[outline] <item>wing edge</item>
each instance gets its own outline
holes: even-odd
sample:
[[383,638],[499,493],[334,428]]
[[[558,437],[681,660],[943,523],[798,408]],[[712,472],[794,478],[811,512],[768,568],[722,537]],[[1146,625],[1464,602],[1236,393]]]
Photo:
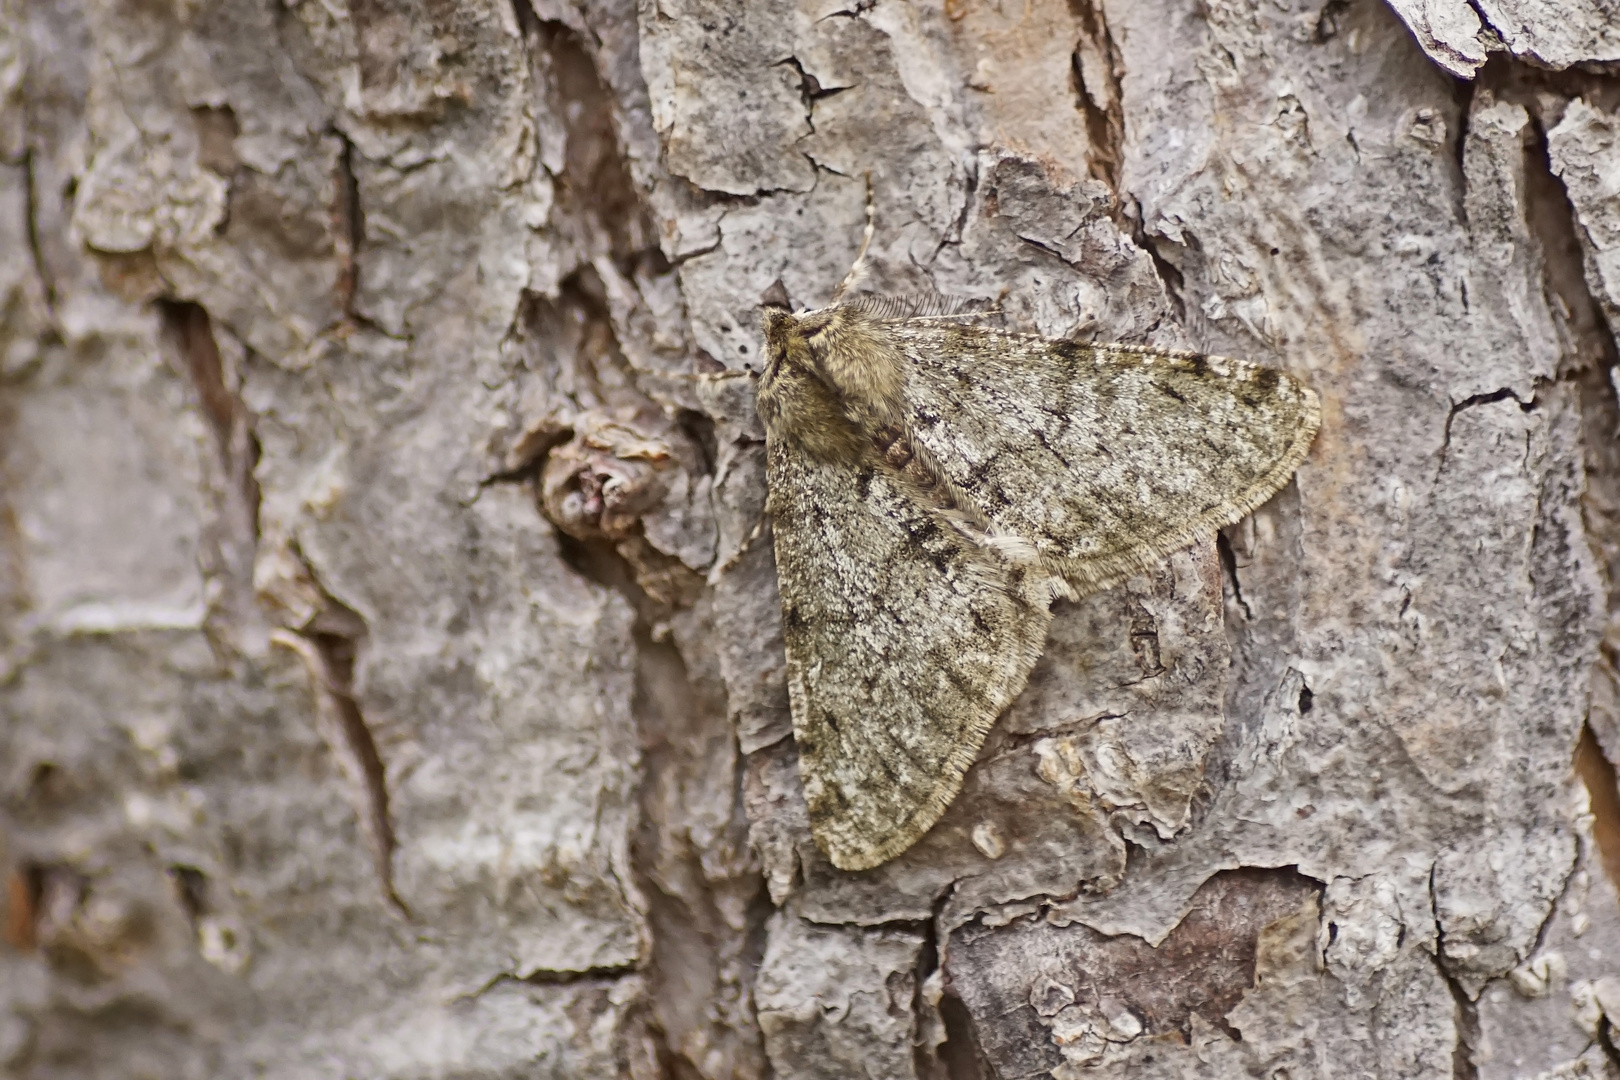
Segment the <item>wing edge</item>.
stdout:
[[1237,496],[1156,537],[1127,554],[1116,554],[1092,560],[1058,556],[1040,559],[1041,565],[1077,589],[1079,598],[1115,586],[1127,578],[1160,565],[1170,555],[1248,516],[1284,488],[1308,457],[1321,426],[1320,397],[1310,388],[1279,372],[1295,383],[1302,395],[1301,424],[1290,444],[1263,476]]

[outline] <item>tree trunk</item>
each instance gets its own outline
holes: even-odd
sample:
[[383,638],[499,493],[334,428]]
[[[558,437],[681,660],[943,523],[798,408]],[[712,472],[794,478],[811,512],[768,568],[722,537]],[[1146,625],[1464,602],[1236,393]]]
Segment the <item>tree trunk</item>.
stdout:
[[[0,0],[0,905],[0,1062],[19,1077],[1017,1078],[1148,1077],[1620,1077],[1620,792],[1620,622],[1620,453],[1613,328],[1620,325],[1620,73],[1620,30],[1604,0],[1070,0],[641,0]],[[997,724],[953,807],[918,846],[873,871],[836,871],[811,843],[791,732],[758,421],[749,380],[702,377],[758,362],[760,306],[825,304],[859,246],[869,187],[876,216],[871,289],[993,298],[1008,326],[1053,336],[1190,348],[1284,367],[1322,395],[1323,429],[1297,480],[1250,518],[1119,587],[1060,607],[1031,685]]]

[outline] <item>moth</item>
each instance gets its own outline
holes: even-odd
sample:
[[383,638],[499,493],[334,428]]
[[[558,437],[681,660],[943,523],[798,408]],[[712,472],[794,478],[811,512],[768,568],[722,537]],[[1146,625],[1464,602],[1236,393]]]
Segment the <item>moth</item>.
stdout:
[[862,297],[813,310],[765,312],[758,408],[766,430],[768,509],[773,525],[793,727],[813,836],[835,866],[849,871],[874,867],[905,851],[935,824],[956,795],[992,724],[1021,691],[1043,648],[1056,596],[1080,596],[1110,586],[1248,514],[1281,488],[1305,459],[1320,423],[1316,393],[1281,371],[1236,360],[1163,349],[1049,339],[919,314],[906,304]]

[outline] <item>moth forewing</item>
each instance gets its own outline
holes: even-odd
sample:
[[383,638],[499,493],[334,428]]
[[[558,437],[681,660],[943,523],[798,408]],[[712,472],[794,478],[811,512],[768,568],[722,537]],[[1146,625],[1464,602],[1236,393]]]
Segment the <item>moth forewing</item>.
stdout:
[[836,867],[871,868],[904,851],[932,826],[954,798],[992,723],[1021,690],[1044,644],[1053,594],[1079,595],[1105,586],[1242,517],[1284,485],[1308,452],[1320,415],[1314,393],[1286,375],[1256,365],[1172,351],[1052,340],[929,319],[886,318],[869,301],[765,319],[767,364],[760,388],[793,720],[813,835]]
[[995,532],[1028,540],[1044,564],[1084,593],[1112,584],[1252,511],[1282,487],[1306,457],[1320,421],[1316,394],[1280,371],[1239,361],[1169,350],[1051,340],[976,327],[896,324],[892,329],[907,363],[905,403],[913,437],[943,472],[945,479],[988,517]]
[[1045,597],[1032,590],[1022,569],[997,559],[918,503],[897,477],[861,457],[828,458],[799,453],[791,435],[767,427],[768,467],[793,723],[814,837],[836,866],[850,870],[874,867],[908,847],[933,825],[955,795],[989,727],[1020,690],[1042,646],[1050,616]]

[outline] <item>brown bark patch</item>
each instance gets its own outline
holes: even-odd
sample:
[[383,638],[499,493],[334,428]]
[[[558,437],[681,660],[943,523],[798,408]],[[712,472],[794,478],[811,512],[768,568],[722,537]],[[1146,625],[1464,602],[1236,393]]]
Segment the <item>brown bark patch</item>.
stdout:
[[1296,913],[1320,886],[1292,869],[1241,869],[1216,874],[1199,889],[1186,916],[1157,948],[1133,936],[1109,937],[1082,925],[1056,926],[1035,915],[998,928],[973,923],[954,932],[948,951],[947,975],[973,1018],[977,1033],[990,1059],[1014,1065],[1003,1076],[1039,1075],[1063,1062],[1052,1030],[1071,1009],[1096,1017],[1097,1027],[1131,1028],[1126,1012],[1140,1025],[1140,1037],[1185,1037],[1193,1014],[1237,1037],[1225,1018],[1255,983],[1256,959],[1263,932],[1269,925]]

